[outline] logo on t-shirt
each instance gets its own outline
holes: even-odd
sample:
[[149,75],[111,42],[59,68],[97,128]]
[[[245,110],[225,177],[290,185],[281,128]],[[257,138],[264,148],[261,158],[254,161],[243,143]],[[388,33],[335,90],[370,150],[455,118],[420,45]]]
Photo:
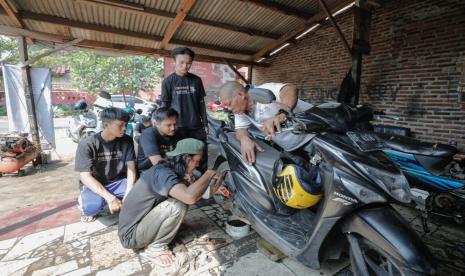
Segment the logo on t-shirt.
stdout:
[[160,145],[160,150],[161,154],[165,154],[167,152],[174,150],[174,146],[172,145],[162,145],[164,144]]
[[195,87],[191,86],[178,86],[176,87],[175,88],[175,93],[179,95],[184,94],[191,94],[195,93]]
[[107,152],[101,152],[97,154],[97,161],[109,161],[117,159],[117,160],[121,159],[123,154],[122,151],[111,151]]

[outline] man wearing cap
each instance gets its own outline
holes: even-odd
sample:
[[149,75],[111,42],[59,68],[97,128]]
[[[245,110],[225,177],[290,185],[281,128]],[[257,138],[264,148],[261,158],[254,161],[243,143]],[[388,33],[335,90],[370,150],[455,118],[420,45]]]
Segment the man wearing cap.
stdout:
[[166,153],[166,158],[144,172],[137,182],[135,186],[127,196],[119,217],[119,225],[118,234],[122,244],[125,248],[140,249],[140,255],[160,266],[169,266],[175,262],[176,256],[169,250],[168,245],[174,238],[182,222],[187,210],[187,206],[197,202],[206,190],[211,179],[216,177],[216,172],[208,169],[199,179],[193,179],[192,173],[199,165],[205,145],[202,141],[191,138],[187,138],[177,142],[175,150]]

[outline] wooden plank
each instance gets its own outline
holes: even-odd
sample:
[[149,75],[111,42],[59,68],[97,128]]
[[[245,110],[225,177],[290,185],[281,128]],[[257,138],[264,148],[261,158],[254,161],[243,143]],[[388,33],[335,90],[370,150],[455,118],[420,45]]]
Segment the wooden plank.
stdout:
[[215,22],[213,21],[196,18],[189,16],[187,16],[184,21],[186,22],[190,22],[207,26],[211,27],[220,28],[228,31],[232,31],[240,33],[249,35],[250,36],[257,36],[270,39],[277,39],[281,36],[280,35],[275,33],[271,33],[266,31],[249,28],[240,26],[237,26],[220,22]]
[[[21,18],[24,19],[45,22],[62,26],[66,26],[70,27],[102,32],[119,35],[161,42],[163,39],[163,37],[159,36],[136,32],[125,30],[120,29],[112,27],[81,22],[59,17],[23,11],[19,13]],[[253,52],[237,49],[217,46],[206,44],[174,39],[170,42],[177,44],[189,47],[195,47],[204,49],[217,51],[229,53],[233,53],[247,55],[251,55]]]
[[[171,52],[167,50],[156,49],[143,47],[119,44],[88,40],[84,40],[74,46],[82,48],[103,50],[122,53],[138,55],[171,57]],[[27,30],[23,29],[5,26],[0,26],[0,34],[15,36],[24,36],[39,40],[57,43],[65,43],[73,40],[76,38],[66,37],[60,35]],[[224,58],[222,57],[205,55],[196,55],[196,61],[212,62],[224,64]],[[270,64],[262,63],[256,63],[246,60],[226,58],[226,60],[233,64],[249,65],[253,65],[261,67],[268,67]]]
[[329,9],[324,0],[319,0],[320,3],[322,8],[323,8],[332,24],[336,30],[338,35],[344,46],[349,55],[349,56],[353,54],[352,53],[351,47],[350,47],[339,26],[332,15],[332,14]]
[[166,48],[176,32],[179,28],[187,15],[192,8],[196,1],[197,0],[184,0],[178,12],[176,17],[174,19],[170,24],[166,32],[162,42],[161,45],[161,49],[166,49]]
[[249,65],[248,68],[248,75],[247,79],[249,80],[249,83],[253,83],[253,65]]
[[240,73],[234,66],[234,65],[229,62],[228,60],[224,59],[224,61],[228,66],[236,75],[237,76],[245,83],[248,84],[251,82],[249,81],[243,76]]
[[53,49],[49,50],[44,53],[38,55],[33,58],[29,59],[24,63],[21,64],[21,67],[28,66],[32,64],[38,60],[42,58],[58,51],[60,51],[79,43],[80,42],[84,40],[85,39],[79,38],[78,38],[71,41],[65,43]]
[[[79,4],[80,3],[97,6],[104,6],[109,7],[113,9],[118,9],[129,12],[149,16],[156,16],[165,18],[172,19],[176,17],[176,13],[167,12],[165,11],[153,8],[147,7],[143,5],[134,3],[130,3],[118,0],[107,0],[103,1],[99,0],[78,0]],[[279,38],[281,36],[278,34],[269,32],[230,24],[203,19],[190,16],[186,16],[184,21],[211,27],[219,28],[224,30],[236,32],[253,36],[259,36],[264,38],[275,39]]]
[[19,18],[13,9],[10,3],[6,0],[0,0],[0,4],[3,8],[12,22],[13,22],[14,26],[20,28],[24,28],[24,25]]
[[296,9],[274,2],[262,0],[239,0],[245,2],[249,2],[255,5],[268,9],[279,12],[286,15],[295,17],[306,20],[312,16],[314,14],[312,14]]
[[[283,45],[293,38],[312,26],[318,22],[325,19],[326,15],[325,11],[320,11],[319,13],[313,16],[304,23],[294,30],[287,33],[283,35],[277,40],[272,42],[264,47],[256,53],[255,53],[253,57],[255,61],[263,57],[273,50]],[[354,0],[342,0],[337,2],[337,4],[330,7],[332,13],[339,10],[352,3]]]

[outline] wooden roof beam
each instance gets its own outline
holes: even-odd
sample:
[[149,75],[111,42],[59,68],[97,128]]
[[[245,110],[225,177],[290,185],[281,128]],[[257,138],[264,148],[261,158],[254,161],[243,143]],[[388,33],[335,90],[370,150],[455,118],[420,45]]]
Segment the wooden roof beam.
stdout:
[[[283,35],[277,40],[267,45],[253,55],[254,60],[258,60],[267,56],[271,52],[276,49],[284,45],[289,41],[311,27],[315,24],[323,20],[327,17],[326,12],[323,10],[318,13],[310,18],[304,23],[294,30]],[[355,0],[341,0],[329,7],[331,14],[343,8],[352,3]]]
[[17,15],[17,14],[11,5],[8,1],[9,0],[0,0],[0,4],[3,8],[15,27],[20,28],[24,28],[24,24],[23,23]]
[[[105,6],[144,15],[164,17],[165,18],[172,19],[176,17],[176,13],[167,12],[165,11],[153,8],[147,7],[143,5],[134,3],[130,3],[119,0],[76,0],[81,3],[97,6]],[[219,28],[227,31],[231,31],[248,35],[253,36],[259,36],[265,38],[273,39],[277,39],[281,36],[275,33],[271,33],[266,31],[249,28],[244,27],[230,24],[203,19],[190,16],[186,16],[184,21],[187,22],[198,24],[210,27]]]
[[[26,11],[21,11],[19,14],[23,20],[31,20],[43,22],[87,30],[103,32],[107,33],[120,35],[142,39],[145,39],[160,42],[163,40],[163,37],[159,36],[125,30],[112,27],[76,21],[71,20],[59,17],[41,14],[38,14]],[[253,52],[218,46],[200,43],[181,40],[176,39],[172,39],[170,43],[182,45],[190,47],[195,47],[204,49],[217,51],[236,54],[251,55],[253,54]]]
[[283,5],[278,3],[264,0],[239,0],[245,2],[249,2],[261,7],[279,12],[289,16],[293,16],[302,19],[306,20],[312,16],[314,14],[307,13],[303,11],[286,6]]
[[[76,47],[101,50],[137,55],[171,57],[171,52],[167,50],[149,48],[143,47],[112,43],[88,40],[84,40],[74,45]],[[60,35],[48,33],[33,31],[24,29],[5,26],[0,26],[0,34],[12,36],[22,36],[44,41],[47,41],[62,44],[76,39],[72,37],[65,37]],[[206,55],[196,55],[195,61],[213,62],[216,63],[224,63],[223,57],[219,57]],[[252,65],[263,67],[269,66],[268,64],[258,63],[245,60],[233,59],[226,58],[227,61],[233,64]]]
[[176,32],[180,27],[185,18],[194,5],[196,1],[197,0],[184,0],[176,16],[172,22],[170,24],[166,32],[161,44],[161,49],[166,49],[166,48]]

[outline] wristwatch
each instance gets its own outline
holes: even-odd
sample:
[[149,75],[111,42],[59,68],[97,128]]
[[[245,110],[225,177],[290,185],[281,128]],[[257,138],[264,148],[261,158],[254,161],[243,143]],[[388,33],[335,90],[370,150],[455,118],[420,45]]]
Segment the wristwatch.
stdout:
[[288,116],[289,114],[289,112],[283,109],[280,109],[276,115],[284,114],[284,115]]

